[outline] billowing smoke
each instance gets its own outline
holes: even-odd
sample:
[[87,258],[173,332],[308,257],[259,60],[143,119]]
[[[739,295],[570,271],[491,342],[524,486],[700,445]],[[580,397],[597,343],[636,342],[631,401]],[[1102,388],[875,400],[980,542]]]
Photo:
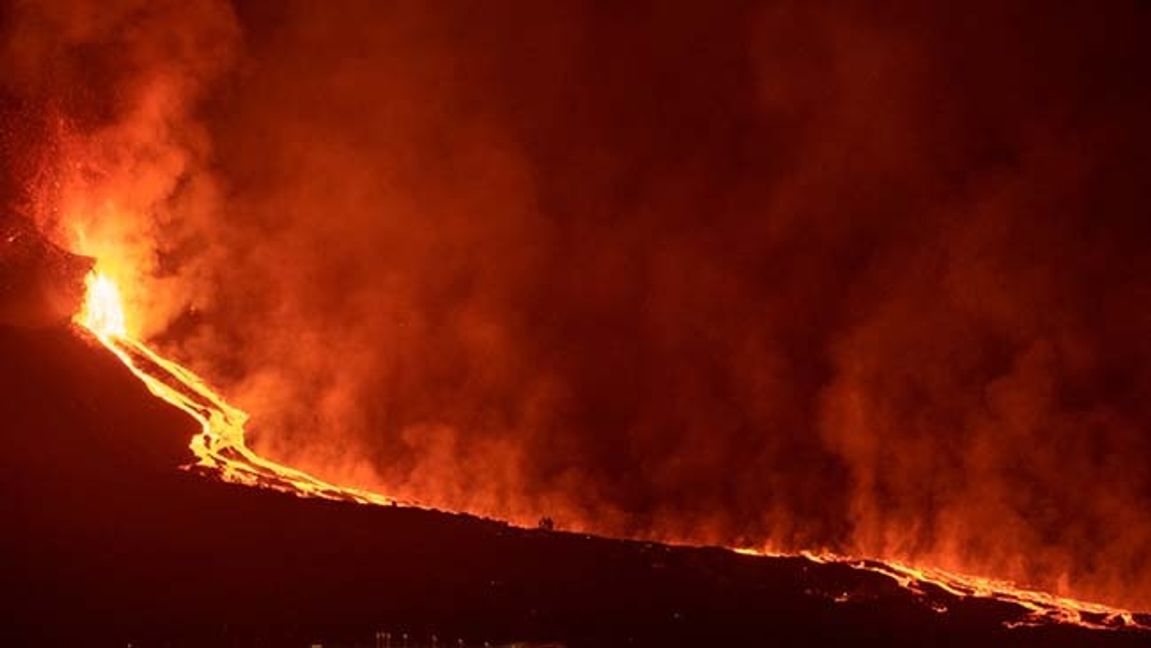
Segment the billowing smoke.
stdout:
[[[111,153],[93,163],[100,173],[124,175],[134,221],[100,213],[96,221],[137,228],[149,263],[129,263],[164,289],[146,330],[253,413],[250,442],[260,451],[328,478],[441,507],[532,523],[546,514],[562,527],[633,536],[790,549],[812,548],[893,557],[999,577],[1132,606],[1151,607],[1151,398],[1151,255],[1147,254],[1151,93],[1142,76],[1151,18],[1137,3],[966,3],[939,10],[847,2],[831,8],[803,3],[457,3],[263,1],[193,11],[178,3],[117,21],[90,7],[90,30],[63,29],[37,53],[36,66],[5,92],[49,96],[70,126],[60,144],[100,142]],[[69,2],[47,16],[75,16]]]
[[205,298],[200,278],[206,265],[221,263],[202,242],[220,213],[215,181],[207,169],[211,145],[206,127],[195,115],[196,104],[212,81],[229,68],[239,31],[231,7],[225,2],[183,2],[179,0],[30,0],[8,3],[3,10],[3,49],[0,53],[5,170],[11,188],[3,196],[5,214],[16,213],[37,223],[43,232],[74,251],[99,259],[99,269],[124,285],[138,331],[146,335],[161,333],[173,319]]

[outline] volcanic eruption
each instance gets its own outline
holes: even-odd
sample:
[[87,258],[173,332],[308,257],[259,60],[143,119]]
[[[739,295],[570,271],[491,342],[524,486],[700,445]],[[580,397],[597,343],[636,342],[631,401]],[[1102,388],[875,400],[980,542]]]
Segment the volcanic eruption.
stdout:
[[402,504],[621,540],[711,546],[880,574],[947,615],[939,596],[1000,602],[1023,610],[1004,625],[1057,623],[1140,632],[1151,604],[1151,405],[1151,257],[1146,255],[1151,93],[1137,77],[1151,22],[1141,5],[975,3],[963,8],[849,4],[825,9],[794,2],[612,5],[572,1],[536,6],[239,0],[200,3],[54,0],[14,4],[3,10],[4,207],[61,248],[94,260],[73,330],[111,352],[151,394],[195,419],[188,470],[203,478],[367,508]]

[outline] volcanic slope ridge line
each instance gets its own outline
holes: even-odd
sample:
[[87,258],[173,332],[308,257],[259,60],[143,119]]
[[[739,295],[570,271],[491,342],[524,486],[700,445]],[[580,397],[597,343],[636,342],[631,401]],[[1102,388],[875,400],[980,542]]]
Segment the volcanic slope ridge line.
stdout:
[[[264,458],[246,446],[243,429],[249,414],[231,405],[194,372],[160,355],[127,334],[118,290],[112,281],[94,271],[87,279],[88,294],[85,306],[73,321],[111,351],[155,396],[184,411],[200,423],[201,433],[194,436],[189,446],[198,461],[186,468],[214,476],[223,481],[268,489],[303,497],[311,497],[360,504],[424,507],[361,489],[339,486]],[[1151,630],[1151,615],[1018,587],[1005,581],[954,573],[936,568],[914,566],[896,561],[844,556],[828,553],[802,552],[798,555],[819,564],[840,564],[886,576],[913,594],[922,603],[943,612],[933,589],[961,599],[989,599],[1017,606],[1025,612],[1020,619],[1004,623],[1010,627],[1052,623],[1073,625],[1095,630]],[[773,557],[796,557],[796,554],[744,548],[729,548],[743,554]]]

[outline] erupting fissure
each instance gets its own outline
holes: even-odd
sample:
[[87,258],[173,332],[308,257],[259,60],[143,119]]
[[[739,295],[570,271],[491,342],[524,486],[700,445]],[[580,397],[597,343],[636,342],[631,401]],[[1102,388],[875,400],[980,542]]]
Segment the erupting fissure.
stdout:
[[[119,290],[113,279],[94,270],[87,278],[87,297],[83,308],[73,321],[87,330],[127,366],[155,396],[188,413],[200,423],[201,431],[189,444],[197,460],[190,468],[239,484],[267,488],[304,497],[314,497],[366,504],[394,505],[400,502],[373,492],[334,485],[302,472],[261,457],[245,445],[244,426],[249,414],[233,406],[193,372],[160,355],[129,335]],[[1005,581],[964,575],[929,567],[918,567],[891,560],[863,559],[827,553],[801,552],[801,556],[816,563],[837,563],[887,576],[941,614],[947,611],[943,598],[985,598],[1016,605],[1024,611],[1018,619],[1004,623],[1010,627],[1055,622],[1097,629],[1151,629],[1151,621],[1130,611],[1021,588]],[[737,553],[761,556],[796,556],[792,554],[735,547]],[[851,593],[838,593],[833,597],[839,601],[851,600]]]

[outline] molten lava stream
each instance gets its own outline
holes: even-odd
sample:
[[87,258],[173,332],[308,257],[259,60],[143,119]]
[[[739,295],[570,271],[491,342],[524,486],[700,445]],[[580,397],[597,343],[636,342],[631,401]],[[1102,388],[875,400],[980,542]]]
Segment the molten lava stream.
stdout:
[[[277,490],[303,497],[314,497],[367,504],[398,504],[396,500],[372,492],[332,485],[305,473],[262,458],[244,444],[244,426],[248,414],[224,401],[203,379],[173,361],[163,358],[128,334],[117,284],[95,271],[89,275],[86,304],[75,320],[111,351],[158,397],[193,416],[201,424],[201,431],[189,444],[198,461],[193,468],[214,474],[225,481]],[[947,609],[935,600],[939,591],[956,598],[985,598],[1016,605],[1025,612],[1020,620],[1007,623],[1010,627],[1051,622],[1077,625],[1094,629],[1151,629],[1146,619],[1125,610],[1017,587],[1009,582],[964,575],[928,567],[917,567],[894,561],[805,552],[800,555],[817,563],[838,563],[887,576],[940,613]],[[733,549],[739,553],[763,556],[795,556],[752,549]]]
[[[814,562],[842,564],[860,570],[884,575],[940,613],[948,611],[945,603],[935,601],[939,592],[959,599],[976,598],[993,600],[1018,606],[1026,612],[1021,619],[1003,623],[1008,627],[1036,626],[1048,623],[1068,624],[1096,630],[1151,630],[1151,618],[1145,614],[1137,614],[1132,611],[1055,595],[1050,593],[1019,587],[1008,581],[962,574],[931,567],[914,566],[894,560],[865,559],[828,553],[801,552],[801,555]],[[749,555],[786,557],[794,554],[748,549],[734,549],[738,553]]]
[[145,384],[152,394],[188,413],[201,424],[201,433],[192,438],[190,448],[197,458],[194,468],[215,474],[225,481],[268,488],[305,497],[315,497],[369,504],[396,504],[395,500],[375,493],[332,485],[305,473],[262,458],[247,447],[244,438],[244,425],[248,417],[247,413],[229,404],[203,380],[187,369],[161,356],[128,335],[119,291],[115,283],[106,276],[93,272],[87,278],[88,291],[85,306],[74,321],[88,330],[111,351]]

